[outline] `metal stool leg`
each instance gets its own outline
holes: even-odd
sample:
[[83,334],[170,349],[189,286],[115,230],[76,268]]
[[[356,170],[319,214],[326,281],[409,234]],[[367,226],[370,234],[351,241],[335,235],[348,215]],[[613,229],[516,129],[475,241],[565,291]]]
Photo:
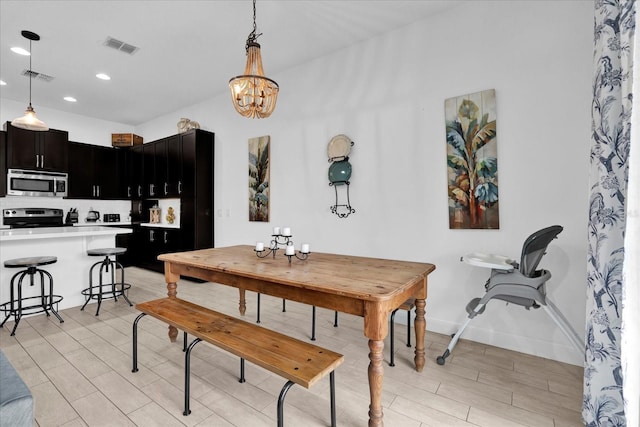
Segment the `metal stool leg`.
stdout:
[[88,303],[92,300],[93,296],[93,271],[95,267],[102,264],[102,262],[98,262],[93,264],[90,269],[89,276],[89,295],[85,297],[87,298],[85,302],[81,308],[81,311],[84,311],[84,309]]
[[114,263],[116,267],[114,268],[119,268],[121,272],[121,280],[120,285],[121,283],[121,289],[120,293],[125,300],[130,305],[128,306],[133,306],[132,302],[130,301],[125,293],[125,271],[121,263],[117,262],[117,259]]
[[[41,275],[41,279],[43,282],[43,276],[42,278],[43,273],[48,277],[49,283],[49,309],[57,318],[60,322],[60,323],[64,323],[64,321],[58,313],[53,307],[53,280],[52,275],[48,272],[44,270],[39,270]],[[49,315],[48,311],[46,315]]]

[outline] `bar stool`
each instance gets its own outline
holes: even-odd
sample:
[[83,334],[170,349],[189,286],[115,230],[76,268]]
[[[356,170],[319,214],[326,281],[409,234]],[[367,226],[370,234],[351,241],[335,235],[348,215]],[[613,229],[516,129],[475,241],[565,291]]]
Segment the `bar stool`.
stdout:
[[[8,313],[0,326],[2,328],[10,316],[14,315],[15,323],[10,336],[14,336],[19,323],[23,315],[45,312],[50,317],[49,310],[59,319],[60,323],[65,322],[53,307],[53,304],[58,304],[63,298],[62,296],[53,294],[53,279],[50,273],[37,267],[52,264],[57,262],[57,257],[49,256],[41,256],[39,257],[32,257],[12,259],[4,262],[5,268],[25,268],[12,276],[10,283],[10,301],[0,305],[0,311]],[[34,286],[35,282],[34,277],[37,273],[40,277],[40,295],[23,297],[22,286],[24,278],[29,275],[29,285]],[[45,294],[45,275],[48,280],[49,292]],[[34,301],[25,306],[25,301]]]
[[[100,307],[103,299],[113,299],[117,301],[117,296],[122,296],[131,307],[133,305],[124,292],[130,288],[130,284],[125,283],[124,276],[124,269],[121,263],[117,262],[117,256],[126,252],[126,248],[117,248],[106,248],[92,249],[87,251],[87,256],[104,256],[103,260],[95,263],[91,266],[89,274],[89,287],[83,290],[81,294],[85,296],[86,300],[81,309],[82,312],[91,299],[97,299],[97,308],[95,316],[99,316]],[[100,265],[99,272],[99,280],[98,284],[94,286],[93,281],[93,270]],[[111,273],[111,283],[103,283],[103,272]],[[120,268],[120,281],[116,283],[116,270]],[[113,255],[114,259],[110,259]]]

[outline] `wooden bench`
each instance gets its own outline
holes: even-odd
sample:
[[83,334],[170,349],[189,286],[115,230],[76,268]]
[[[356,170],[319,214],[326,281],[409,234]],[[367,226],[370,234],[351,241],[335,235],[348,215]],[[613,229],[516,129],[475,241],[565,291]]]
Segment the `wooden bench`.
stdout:
[[240,382],[244,382],[244,359],[281,376],[287,380],[279,395],[277,412],[278,426],[283,426],[283,409],[284,399],[289,388],[295,384],[309,388],[329,373],[330,379],[330,387],[331,423],[332,427],[336,426],[335,401],[335,385],[334,370],[345,360],[342,355],[323,348],[203,307],[175,297],[169,297],[138,304],[135,308],[142,312],[133,322],[133,372],[137,372],[137,325],[140,319],[148,314],[196,338],[185,350],[185,416],[190,413],[189,402],[190,352],[199,341],[206,341],[241,358]]

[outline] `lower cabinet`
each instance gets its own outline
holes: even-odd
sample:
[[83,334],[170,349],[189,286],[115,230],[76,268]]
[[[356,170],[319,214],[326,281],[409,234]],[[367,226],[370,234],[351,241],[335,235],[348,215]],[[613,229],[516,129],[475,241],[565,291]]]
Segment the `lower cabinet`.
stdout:
[[133,251],[129,250],[128,252],[134,252],[136,258],[133,265],[159,272],[164,272],[164,266],[163,262],[157,260],[158,255],[165,253],[176,252],[181,250],[181,230],[173,228],[151,227],[142,227],[134,229],[134,233],[130,235],[133,241],[129,243]]

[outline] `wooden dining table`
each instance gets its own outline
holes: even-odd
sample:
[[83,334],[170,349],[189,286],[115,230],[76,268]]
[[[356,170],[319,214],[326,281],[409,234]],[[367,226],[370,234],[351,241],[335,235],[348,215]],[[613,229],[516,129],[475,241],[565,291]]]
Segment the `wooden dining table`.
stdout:
[[[383,426],[382,396],[383,382],[383,355],[384,341],[389,329],[389,314],[409,298],[415,298],[416,313],[415,324],[416,341],[414,362],[417,371],[421,372],[425,364],[424,338],[425,334],[425,302],[427,295],[427,275],[435,269],[434,264],[324,253],[311,253],[305,261],[294,257],[289,259],[280,252],[274,257],[258,258],[253,247],[242,245],[159,255],[158,259],[164,262],[168,297],[177,297],[177,283],[181,276],[201,279],[210,282],[239,288],[239,312],[244,315],[246,308],[245,294],[247,290],[355,315],[364,318],[364,335],[368,338],[369,354],[368,378],[370,391],[369,426]],[[169,326],[169,339],[176,341],[178,332],[174,327]]]

